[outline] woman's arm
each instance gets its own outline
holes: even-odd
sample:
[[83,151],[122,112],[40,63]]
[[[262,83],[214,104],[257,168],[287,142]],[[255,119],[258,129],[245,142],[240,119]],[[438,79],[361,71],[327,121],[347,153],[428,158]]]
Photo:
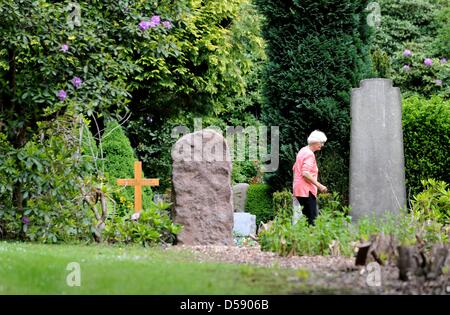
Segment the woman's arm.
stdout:
[[321,184],[316,180],[306,171],[305,170],[302,174],[302,176],[312,183],[314,185],[322,192],[327,192],[327,187]]

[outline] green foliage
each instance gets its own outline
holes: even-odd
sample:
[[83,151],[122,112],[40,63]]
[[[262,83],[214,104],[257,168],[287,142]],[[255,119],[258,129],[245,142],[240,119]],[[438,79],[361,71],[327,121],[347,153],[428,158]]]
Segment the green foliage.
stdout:
[[[305,216],[301,216],[294,225],[290,216],[277,215],[270,229],[259,234],[261,249],[276,252],[282,255],[323,255],[338,254],[346,256],[353,256],[355,245],[360,241],[367,241],[374,235],[381,233],[392,236],[402,245],[413,245],[419,239],[425,242],[427,248],[431,248],[434,243],[444,243],[448,241],[448,228],[444,224],[448,224],[449,194],[446,184],[429,181],[427,185],[427,190],[422,194],[417,196],[410,211],[403,210],[397,214],[387,212],[380,217],[373,215],[360,218],[357,223],[351,224],[351,217],[347,215],[349,209],[341,204],[338,194],[322,194],[319,200],[321,206],[319,215],[316,219],[315,225],[309,225]],[[280,203],[281,197],[276,203]]]
[[[450,76],[450,63],[441,61],[439,57],[431,58],[431,54],[424,50],[421,51],[419,47],[411,45],[405,46],[412,51],[412,56],[408,57],[403,56],[401,53],[397,53],[395,57],[392,61],[392,72],[390,76],[394,81],[395,85],[400,88],[404,97],[417,94],[422,96],[429,97],[433,95],[438,95],[447,100],[450,96],[450,86],[449,82]],[[432,60],[432,66],[425,65],[424,62],[427,58]]]
[[348,215],[350,211],[349,207],[344,205],[345,203],[342,199],[342,197],[336,192],[333,192],[329,193],[322,193],[318,194],[317,200],[319,209],[324,209],[319,211],[327,211],[333,213],[338,213],[340,212],[344,214],[344,215]]
[[104,159],[104,168],[106,173],[110,177],[115,179],[120,178],[134,178],[134,161],[136,160],[134,152],[129,140],[125,134],[122,128],[117,121],[111,121],[106,124],[106,128],[102,137],[102,141],[100,146]]
[[273,206],[275,210],[275,216],[286,217],[290,217],[293,215],[292,198],[292,194],[289,190],[284,190],[280,192],[274,192],[273,195]]
[[[349,107],[350,103],[349,94],[352,87],[357,87],[360,80],[368,76],[370,69],[367,51],[368,31],[365,8],[367,1],[316,0],[283,2],[272,0],[257,0],[256,4],[264,16],[266,22],[263,26],[263,35],[267,44],[267,55],[268,61],[263,75],[265,100],[262,111],[263,124],[280,126],[280,166],[277,172],[267,177],[268,182],[276,191],[289,186],[292,180],[292,167],[297,152],[305,145],[308,136],[315,128],[324,131],[329,140],[322,154],[325,161],[318,164],[322,175],[339,169],[324,183],[332,190],[338,190],[342,195],[349,189],[347,180],[349,151]],[[337,155],[340,159],[334,160]]]
[[273,204],[272,200],[270,187],[266,184],[252,184],[248,187],[247,196],[247,200],[245,208],[249,213],[256,215],[256,223],[258,227],[261,222],[268,222],[274,218]]
[[169,216],[168,210],[167,210],[170,205],[165,203],[160,203],[156,204],[152,204],[149,208],[145,208],[140,213],[138,220],[132,220],[130,215],[122,216],[111,216],[106,222],[104,233],[105,241],[112,243],[125,243],[123,244],[137,243],[145,246],[163,243],[168,243],[172,244],[175,239],[176,234],[180,233],[181,226],[177,224],[173,224]]
[[88,120],[83,120],[82,124],[80,127],[80,133],[82,134],[81,139],[80,152],[84,158],[89,160],[93,162],[98,170],[99,166],[97,163],[100,159],[100,155],[96,141],[92,133],[88,127],[90,123]]
[[372,60],[372,70],[374,74],[375,77],[382,78],[387,78],[391,72],[391,68],[389,55],[385,52],[380,49],[381,48],[377,48],[372,52],[371,56]]
[[380,48],[390,56],[398,52],[403,52],[404,44],[408,42],[412,42],[428,44],[433,40],[433,36],[436,32],[438,26],[435,22],[435,18],[440,6],[436,0],[399,0],[395,1],[389,0],[377,0],[381,10],[381,23],[380,27],[374,30],[373,39],[373,46]]
[[428,219],[419,212],[411,210],[401,210],[400,214],[395,214],[388,212],[384,214],[381,218],[377,218],[375,215],[369,216],[359,219],[356,232],[360,240],[369,240],[372,235],[380,233],[394,236],[397,241],[403,245],[413,245],[417,243],[417,239],[422,240],[428,248],[431,248],[433,244],[438,243],[444,244],[448,241],[448,229],[441,223],[436,220],[436,218]]
[[[450,71],[448,64],[440,62],[443,57],[449,58],[449,30],[449,0],[403,0],[397,1],[382,0],[377,1],[381,9],[381,26],[374,31],[371,54],[376,76],[394,79],[394,85],[400,87],[403,95],[407,96],[418,94],[429,97],[435,93],[447,99],[450,95],[449,75]],[[431,58],[433,62],[432,66],[423,65],[425,58]],[[412,56],[404,56],[403,52],[407,49],[411,51]]]
[[259,164],[254,161],[233,161],[232,170],[232,175],[231,179],[233,184],[238,183],[253,183],[258,180],[259,170]]
[[425,99],[418,97],[411,97],[403,100],[403,131],[405,158],[405,166],[407,187],[414,193],[418,192],[422,186],[421,179],[432,178],[450,183],[450,156],[448,148],[450,141],[450,101],[446,101],[439,97],[433,97],[430,99]]
[[[100,147],[104,157],[104,172],[108,179],[110,185],[116,188],[116,192],[112,195],[119,208],[120,213],[125,213],[128,209],[134,205],[134,187],[127,187],[117,186],[116,180],[120,178],[134,178],[134,163],[136,160],[134,151],[120,124],[116,121],[112,120],[106,124],[106,128],[102,137]],[[143,187],[143,207],[149,207],[151,203],[152,191],[150,187]],[[125,196],[125,200],[121,198]]]
[[309,225],[305,216],[300,217],[296,224],[292,224],[291,220],[287,220],[281,217],[277,217],[274,221],[274,223],[270,229],[261,233],[260,237],[261,249],[274,251],[284,256],[289,255],[330,255],[330,245],[332,241],[337,240],[340,253],[349,257],[353,252],[351,242],[354,238],[351,227],[349,218],[340,213],[335,214],[325,211],[320,214],[317,218],[314,225]]
[[438,25],[437,34],[434,41],[434,47],[436,55],[446,56],[450,56],[450,8],[448,0],[445,0],[441,2],[448,5],[443,5],[443,8],[438,12],[436,17],[436,21]]
[[404,210],[399,214],[395,214],[387,212],[380,218],[375,215],[375,214],[358,219],[357,232],[360,240],[366,241],[370,239],[372,235],[382,233],[385,235],[394,235],[401,244],[408,245],[415,244],[416,240],[417,222],[409,213]]
[[[81,188],[85,185],[84,176],[91,166],[85,160],[75,158],[78,140],[72,126],[77,126],[72,120],[67,121],[60,119],[54,123],[50,125],[41,124],[40,133],[36,135],[24,146],[18,149],[2,145],[0,149],[0,198],[2,206],[0,208],[0,233],[2,238],[11,239],[19,239],[51,243],[57,242],[90,241],[93,222],[93,216],[89,209],[84,206],[81,196]],[[19,210],[13,206],[11,199],[14,194],[17,183],[22,183],[20,192],[23,200],[23,209]],[[0,139],[6,139],[3,134]]]
[[[248,0],[209,1],[205,2],[188,0],[151,2],[145,1],[77,1],[81,8],[81,25],[73,27],[69,22],[68,1],[25,0],[21,1],[4,0],[0,9],[0,130],[2,137],[2,157],[5,177],[1,178],[2,192],[2,203],[12,214],[8,222],[22,217],[29,208],[29,203],[35,208],[34,189],[38,189],[37,196],[43,191],[53,196],[57,189],[49,185],[63,178],[72,184],[70,193],[58,193],[58,201],[50,198],[38,206],[58,210],[60,205],[72,202],[72,208],[83,214],[87,207],[72,200],[77,197],[81,200],[80,189],[86,192],[97,189],[114,198],[123,215],[131,203],[131,192],[124,198],[116,193],[115,177],[131,178],[134,173],[129,173],[132,150],[122,134],[113,135],[123,139],[109,143],[107,138],[96,148],[91,134],[86,130],[75,137],[81,148],[60,139],[58,144],[65,147],[58,151],[37,137],[42,124],[54,122],[57,117],[83,114],[86,119],[108,121],[129,109],[136,126],[144,127],[146,132],[129,132],[135,145],[144,144],[136,151],[145,153],[142,160],[147,174],[163,171],[163,176],[168,177],[170,165],[170,124],[165,126],[168,133],[159,132],[159,128],[182,109],[187,112],[207,112],[224,117],[236,108],[253,107],[243,95],[247,84],[244,76],[254,70],[264,54],[262,41],[258,33],[258,17]],[[139,23],[157,15],[173,27],[167,28],[163,24],[144,30],[140,29]],[[53,174],[42,166],[64,163],[72,167],[60,168],[61,174]],[[232,117],[255,122],[249,111],[243,109]],[[2,225],[3,234],[13,238],[21,224],[7,229]],[[158,122],[155,128],[148,128],[150,115],[156,115]],[[26,164],[21,163],[22,154],[31,154]],[[150,134],[151,147],[141,140]],[[76,87],[72,80],[78,77],[82,82]],[[107,169],[108,183],[103,176],[103,166]],[[258,91],[256,87],[251,99],[258,99]],[[65,90],[67,97],[58,96],[59,90]],[[53,139],[57,139],[59,130],[55,129]],[[45,187],[49,174],[54,176]],[[65,189],[69,187],[58,183],[58,188]],[[75,186],[71,179],[83,182]],[[144,206],[149,206],[149,201],[144,200]],[[258,86],[256,77],[252,86]],[[67,224],[67,228],[73,228],[74,224]],[[66,52],[61,48],[67,43]],[[75,176],[76,166],[80,173]]]
[[[169,79],[173,82],[162,90],[150,88],[156,81],[142,82],[143,93],[134,93],[140,96],[131,102],[132,116],[126,127],[127,133],[146,172],[161,179],[158,190],[163,191],[171,187],[171,176],[172,160],[170,155],[171,149],[177,138],[170,135],[175,126],[186,126],[192,133],[194,130],[193,119],[198,117],[203,119],[203,126],[215,125],[220,127],[225,134],[226,126],[257,126],[258,122],[255,118],[260,112],[261,97],[260,88],[261,82],[259,76],[265,58],[263,40],[260,35],[260,16],[253,5],[248,0],[230,1],[215,0],[203,5],[196,3],[189,11],[189,23],[176,34],[183,52],[180,59],[167,61],[170,73]],[[249,182],[254,171],[249,161],[233,163],[233,181],[238,182]],[[195,62],[183,59],[195,55]],[[203,88],[205,82],[212,87],[207,90]],[[176,66],[186,68],[178,69],[171,69]],[[204,41],[210,41],[206,48]]]
[[[0,119],[7,123],[6,130],[9,140],[17,147],[23,146],[29,138],[36,130],[38,121],[49,121],[71,109],[91,114],[95,111],[101,111],[106,115],[111,107],[118,108],[124,107],[128,95],[124,78],[135,69],[129,59],[124,58],[123,51],[116,44],[116,39],[108,35],[114,24],[114,19],[110,19],[108,10],[99,10],[97,6],[81,1],[82,11],[82,27],[71,28],[67,21],[68,16],[67,3],[29,0],[20,1],[4,0],[0,9],[0,38],[2,39],[0,49],[0,98],[3,104]],[[82,85],[78,89],[70,82],[75,76],[82,79]],[[60,101],[57,96],[60,89],[67,91],[67,99]],[[63,44],[69,44],[69,50],[65,53],[60,50]]]
[[423,221],[431,220],[436,221],[445,225],[450,225],[450,188],[448,183],[431,179],[427,180],[422,180],[423,191],[414,196],[411,205],[411,209],[415,216]]

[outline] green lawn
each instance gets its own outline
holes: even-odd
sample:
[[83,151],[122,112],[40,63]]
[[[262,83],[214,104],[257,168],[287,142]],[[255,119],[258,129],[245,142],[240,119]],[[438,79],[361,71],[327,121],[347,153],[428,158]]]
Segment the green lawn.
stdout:
[[[257,268],[246,265],[195,262],[188,252],[177,253],[157,248],[145,248],[137,246],[61,245],[52,245],[0,242],[0,294],[184,294],[212,295],[217,294],[284,294],[294,292],[302,292],[306,289],[298,284],[294,287],[286,280],[298,274],[293,270],[281,270],[277,268]],[[65,270],[70,262],[79,263],[81,286],[67,286],[66,278],[73,270]]]

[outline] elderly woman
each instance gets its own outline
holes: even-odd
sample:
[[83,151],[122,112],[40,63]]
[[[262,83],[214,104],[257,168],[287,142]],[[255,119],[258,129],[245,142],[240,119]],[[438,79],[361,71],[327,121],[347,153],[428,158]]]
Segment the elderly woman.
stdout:
[[316,199],[318,189],[322,192],[327,192],[327,187],[318,182],[318,169],[314,153],[322,148],[327,140],[327,139],[324,133],[316,130],[311,133],[307,140],[308,145],[304,147],[298,152],[295,163],[293,166],[293,172],[294,176],[293,183],[293,193],[302,207],[302,213],[307,217],[309,224],[313,224],[317,215],[317,204]]

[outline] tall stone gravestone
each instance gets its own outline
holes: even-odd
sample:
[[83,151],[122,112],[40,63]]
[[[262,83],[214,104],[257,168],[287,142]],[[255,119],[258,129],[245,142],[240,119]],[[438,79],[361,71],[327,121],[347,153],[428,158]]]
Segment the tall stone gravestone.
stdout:
[[385,211],[396,212],[406,206],[406,198],[404,160],[402,122],[401,96],[399,88],[393,87],[390,79],[369,79],[361,81],[360,88],[352,89],[351,100],[351,137],[350,160],[350,203],[352,215],[356,220],[364,215],[376,213],[379,218]]
[[188,134],[179,139],[172,149],[173,169],[173,218],[174,222],[182,225],[183,229],[177,236],[177,244],[194,245],[205,245],[209,244],[222,245],[232,245],[233,211],[231,180],[231,159],[227,144],[223,136],[211,129],[203,129],[203,130]]

